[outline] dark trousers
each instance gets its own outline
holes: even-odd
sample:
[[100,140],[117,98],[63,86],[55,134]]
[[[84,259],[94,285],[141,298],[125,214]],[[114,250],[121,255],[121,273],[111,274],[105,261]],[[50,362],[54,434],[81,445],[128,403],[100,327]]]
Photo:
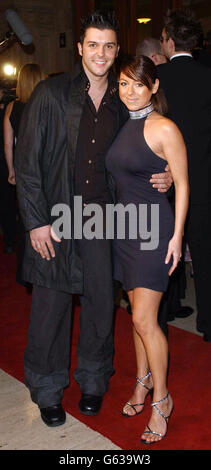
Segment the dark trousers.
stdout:
[[193,267],[197,309],[197,330],[211,337],[211,298],[210,291],[211,271],[210,273],[211,265],[211,204],[206,204],[204,205],[192,205],[190,208],[187,221],[186,232],[186,239],[188,243],[192,260]]
[[[109,240],[92,240],[78,240],[79,249],[84,265],[84,292],[80,299],[81,304],[80,323],[80,333],[77,350],[78,356],[78,366],[74,373],[75,380],[79,383],[82,393],[102,396],[107,391],[110,377],[113,373],[113,290],[111,256],[111,245]],[[36,402],[40,408],[50,406],[61,401],[64,389],[69,383],[70,348],[72,313],[72,295],[64,292],[57,291],[43,287],[34,286],[32,296],[31,316],[28,332],[28,342],[24,356],[25,375],[26,383],[31,393],[32,400]]]

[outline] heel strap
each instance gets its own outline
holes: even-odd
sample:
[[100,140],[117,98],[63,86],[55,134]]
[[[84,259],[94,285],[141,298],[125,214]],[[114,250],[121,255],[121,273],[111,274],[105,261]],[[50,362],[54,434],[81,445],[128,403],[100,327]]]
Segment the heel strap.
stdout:
[[162,403],[168,399],[169,393],[169,391],[166,396],[159,401],[152,403],[151,406],[153,406],[156,411],[166,422],[167,424],[167,421],[170,416],[166,416],[157,406],[158,404]]
[[145,384],[144,385],[143,380],[151,376],[152,375],[150,371],[149,371],[146,375],[139,379],[140,378],[136,377],[137,383],[136,381],[135,388],[139,383],[149,391],[152,389],[150,388]]

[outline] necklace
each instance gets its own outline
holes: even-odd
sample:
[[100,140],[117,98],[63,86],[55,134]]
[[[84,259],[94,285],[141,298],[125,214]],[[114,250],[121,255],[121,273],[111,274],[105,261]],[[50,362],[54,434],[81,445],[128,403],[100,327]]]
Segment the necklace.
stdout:
[[148,104],[150,105],[145,106],[145,107],[135,111],[129,111],[130,117],[130,119],[136,120],[137,119],[141,119],[145,117],[149,114],[154,111],[154,107],[152,103]]

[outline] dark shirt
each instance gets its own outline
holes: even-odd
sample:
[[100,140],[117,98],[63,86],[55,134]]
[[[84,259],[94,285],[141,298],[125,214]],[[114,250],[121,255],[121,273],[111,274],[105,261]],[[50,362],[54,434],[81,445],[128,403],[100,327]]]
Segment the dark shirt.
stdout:
[[111,196],[107,187],[105,167],[105,155],[115,136],[116,130],[116,118],[111,105],[112,98],[111,85],[109,85],[97,112],[95,107],[87,92],[85,104],[80,124],[76,155],[75,172],[75,195],[82,195],[84,205],[90,203],[98,203],[103,207],[105,204],[111,202]]

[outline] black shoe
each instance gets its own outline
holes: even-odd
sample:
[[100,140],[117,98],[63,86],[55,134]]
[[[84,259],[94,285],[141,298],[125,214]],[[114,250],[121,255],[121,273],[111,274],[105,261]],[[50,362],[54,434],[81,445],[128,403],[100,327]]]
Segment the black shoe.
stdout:
[[79,409],[81,413],[90,416],[94,415],[93,416],[98,414],[101,408],[102,404],[103,397],[101,396],[96,396],[88,394],[82,394],[81,399],[79,403]]
[[45,424],[51,427],[59,426],[64,424],[66,420],[66,416],[65,412],[60,404],[58,405],[51,406],[44,408],[42,408],[40,409],[41,417]]
[[174,314],[175,317],[178,318],[185,318],[189,316],[194,312],[193,308],[192,308],[188,306],[183,306],[177,310]]
[[211,335],[204,334],[203,339],[205,342],[211,342]]

